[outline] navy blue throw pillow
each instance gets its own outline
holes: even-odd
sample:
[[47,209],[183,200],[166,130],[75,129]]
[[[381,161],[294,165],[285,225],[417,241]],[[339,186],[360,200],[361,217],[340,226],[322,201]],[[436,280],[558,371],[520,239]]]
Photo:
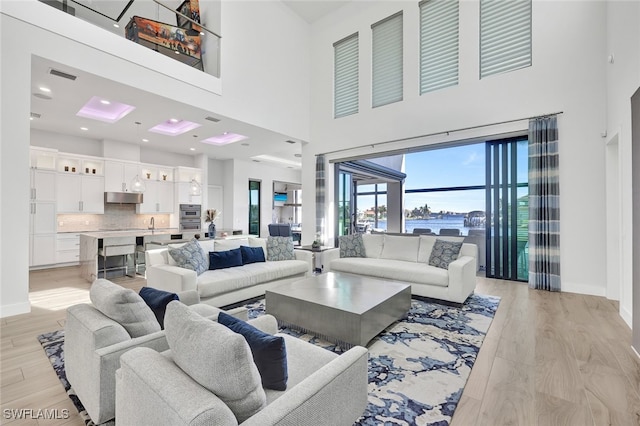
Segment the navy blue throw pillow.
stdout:
[[145,286],[140,290],[139,294],[146,304],[150,307],[162,329],[164,329],[164,319],[166,307],[168,303],[174,300],[180,300],[177,294],[168,292]]
[[265,262],[265,256],[262,247],[258,247],[240,246],[243,264],[247,264],[259,262]]
[[261,376],[262,384],[264,388],[282,391],[286,390],[288,375],[285,341],[282,336],[274,336],[263,332],[251,325],[221,311],[218,316],[218,322],[226,326],[233,331],[242,335],[248,343],[255,363]]
[[221,269],[239,266],[243,265],[241,252],[239,248],[226,251],[214,252],[209,252],[209,269],[212,270]]

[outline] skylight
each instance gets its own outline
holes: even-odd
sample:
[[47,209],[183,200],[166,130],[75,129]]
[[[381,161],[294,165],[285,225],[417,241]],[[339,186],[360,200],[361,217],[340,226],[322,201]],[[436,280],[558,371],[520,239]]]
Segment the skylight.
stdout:
[[94,95],[78,112],[76,115],[82,117],[88,118],[108,123],[115,123],[124,117],[137,107],[105,99]]
[[149,129],[150,133],[151,132],[162,134],[170,136],[175,136],[180,135],[201,126],[200,124],[193,122],[173,118],[165,121]]
[[202,141],[201,142],[205,143],[219,146],[237,142],[244,140],[249,138],[243,135],[238,134],[229,132],[226,132],[220,135],[213,136]]

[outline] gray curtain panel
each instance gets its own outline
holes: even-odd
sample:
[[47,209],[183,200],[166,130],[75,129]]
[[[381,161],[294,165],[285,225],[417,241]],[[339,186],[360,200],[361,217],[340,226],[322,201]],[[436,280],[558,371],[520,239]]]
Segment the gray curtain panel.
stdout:
[[529,288],[557,291],[561,291],[560,262],[560,235],[559,172],[558,139],[557,116],[532,118],[529,123]]
[[325,154],[319,154],[316,158],[316,179],[315,184],[316,196],[316,235],[320,235],[320,243],[324,245],[325,204],[325,194],[326,190],[325,169]]

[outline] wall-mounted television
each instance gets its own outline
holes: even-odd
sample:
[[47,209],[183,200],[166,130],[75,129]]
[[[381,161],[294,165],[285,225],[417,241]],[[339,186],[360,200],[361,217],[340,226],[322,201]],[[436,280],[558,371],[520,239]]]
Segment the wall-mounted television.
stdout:
[[274,192],[274,206],[283,206],[284,204],[287,200],[287,196],[286,192]]

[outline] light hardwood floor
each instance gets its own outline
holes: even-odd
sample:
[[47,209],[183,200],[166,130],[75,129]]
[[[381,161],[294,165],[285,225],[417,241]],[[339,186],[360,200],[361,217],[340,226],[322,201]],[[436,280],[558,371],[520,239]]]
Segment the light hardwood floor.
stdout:
[[[525,284],[478,277],[477,293],[500,296],[502,300],[479,354],[452,422],[452,426],[518,425],[552,426],[557,425],[640,425],[640,361],[630,347],[631,331],[617,313],[617,304],[604,298],[565,293],[552,293],[530,290]],[[31,313],[2,319],[0,323],[1,408],[0,423],[15,425],[83,425],[35,337],[39,334],[64,328],[65,308],[73,304],[88,302],[89,283],[80,278],[77,267],[70,267],[30,272],[30,287]],[[42,409],[68,409],[70,418],[54,420],[9,420],[4,418],[5,409]],[[144,278],[121,278],[113,281],[137,291],[145,284]]]

